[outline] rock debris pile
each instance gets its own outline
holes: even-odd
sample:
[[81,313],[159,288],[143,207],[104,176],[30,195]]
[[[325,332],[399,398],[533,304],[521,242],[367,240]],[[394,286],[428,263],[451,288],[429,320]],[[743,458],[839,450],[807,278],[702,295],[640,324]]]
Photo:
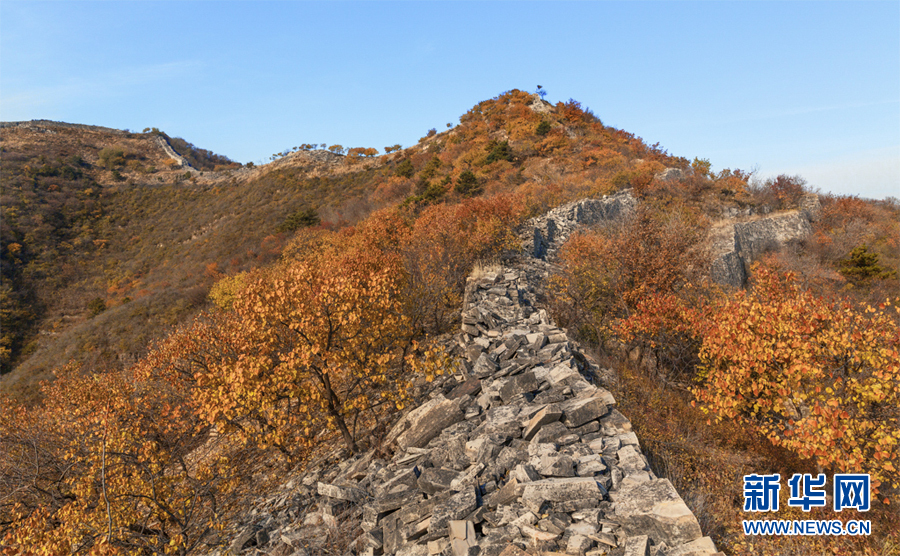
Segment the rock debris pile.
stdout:
[[[345,542],[336,553],[417,556],[516,556],[528,554],[695,556],[718,554],[711,538],[703,536],[698,521],[668,480],[653,475],[629,420],[617,410],[614,395],[598,384],[599,369],[580,353],[564,331],[553,324],[545,311],[535,306],[534,260],[469,277],[455,352],[461,356],[457,374],[437,378],[426,401],[399,419],[388,432],[380,453],[393,455],[381,459],[374,450],[326,465],[316,465],[263,504],[250,524],[231,542],[230,553],[264,553],[278,556],[331,553],[336,530]],[[565,206],[532,222],[550,249],[579,222],[594,221],[627,209],[634,201],[628,194]],[[546,233],[550,225],[561,231],[556,237]]]

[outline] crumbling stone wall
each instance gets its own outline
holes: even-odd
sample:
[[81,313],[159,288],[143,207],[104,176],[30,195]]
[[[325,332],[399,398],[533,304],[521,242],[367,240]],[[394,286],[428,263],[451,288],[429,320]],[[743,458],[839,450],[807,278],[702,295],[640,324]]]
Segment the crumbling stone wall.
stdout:
[[[54,128],[75,129],[119,135],[123,136],[129,133],[127,131],[104,127],[80,124],[74,124],[63,122],[58,122],[47,120],[30,120],[32,121],[8,122],[0,122],[0,129],[9,128],[24,128],[40,132],[49,133],[55,133]],[[163,136],[157,135],[154,140],[159,147],[164,151],[166,155],[178,162],[179,166],[194,172],[196,171],[189,162],[177,153]]]
[[156,135],[154,139],[158,146],[163,150],[165,154],[178,163],[179,167],[187,169],[193,172],[197,171],[187,160],[176,152],[171,146],[166,138],[161,135]]
[[[536,303],[535,293],[549,263],[526,256],[512,264],[468,278],[460,333],[454,340],[461,367],[454,374],[436,379],[426,400],[391,426],[382,447],[391,457],[379,458],[373,450],[327,465],[316,465],[264,503],[264,510],[235,537],[228,551],[235,554],[252,549],[272,554],[319,553],[330,530],[353,532],[347,550],[356,554],[439,555],[514,555],[546,553],[677,556],[716,554],[716,548],[670,482],[653,474],[627,417],[618,412],[613,395],[602,386],[602,373]],[[625,196],[559,208],[556,217],[540,217],[525,227],[545,231],[552,220],[560,234],[548,237],[546,254],[580,222],[595,221],[632,203]]]
[[811,194],[805,196],[801,201],[799,209],[752,220],[721,226],[713,232],[710,239],[712,260],[710,271],[711,278],[721,284],[739,288],[746,286],[748,277],[747,270],[748,266],[769,249],[777,248],[791,241],[799,240],[809,235],[812,231],[811,223],[817,218],[821,208],[817,195]]
[[632,211],[638,202],[629,188],[613,195],[595,199],[584,199],[568,203],[555,208],[540,216],[532,219],[522,227],[523,232],[521,238],[526,253],[537,259],[550,260],[575,229],[580,226],[596,224],[602,221],[609,221],[617,219]]

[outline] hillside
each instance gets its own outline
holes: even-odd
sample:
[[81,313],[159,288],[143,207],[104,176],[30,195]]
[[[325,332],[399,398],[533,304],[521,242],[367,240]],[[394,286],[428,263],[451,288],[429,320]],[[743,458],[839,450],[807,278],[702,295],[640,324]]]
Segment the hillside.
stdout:
[[[49,122],[6,124],[2,132],[4,200],[3,255],[4,281],[12,287],[4,290],[3,384],[10,390],[27,392],[57,364],[75,358],[101,367],[115,361],[133,362],[152,337],[202,306],[210,284],[218,277],[257,267],[277,257],[291,231],[304,222],[297,218],[312,209],[324,227],[338,227],[354,222],[375,210],[407,199],[424,203],[470,195],[531,190],[535,210],[590,192],[602,192],[624,184],[630,178],[620,170],[633,167],[645,174],[660,165],[634,158],[667,158],[629,134],[606,127],[573,101],[553,108],[528,96],[515,92],[477,105],[451,130],[424,137],[418,145],[372,159],[348,149],[296,150],[260,168],[235,168],[231,161],[155,131],[138,133]],[[460,195],[452,187],[464,170],[473,171],[472,190]],[[163,148],[166,143],[181,148],[192,167],[184,167]]]
[[[262,169],[224,169],[209,171],[183,168],[159,146],[160,135],[127,133],[104,129],[43,123],[4,128],[2,132],[4,324],[3,387],[26,393],[56,365],[74,358],[99,367],[117,362],[133,362],[151,340],[204,305],[209,286],[218,276],[257,267],[277,258],[288,234],[297,226],[289,221],[290,215],[317,208],[339,226],[345,222],[342,210],[351,220],[368,211],[366,207],[353,215],[351,199],[359,196],[340,171],[330,172],[342,157],[326,153],[298,154],[287,164],[281,161]],[[352,178],[360,182],[371,178],[372,172],[354,165]]]
[[[3,393],[0,420],[0,550],[15,555],[34,545],[50,553],[90,552],[191,554],[254,551],[289,555],[310,538],[331,543],[316,550],[344,554],[351,539],[359,550],[422,554],[466,541],[492,553],[512,542],[533,553],[639,550],[670,555],[723,549],[726,553],[886,554],[897,542],[900,435],[900,338],[896,296],[900,207],[895,204],[814,194],[798,176],[761,181],[736,168],[712,172],[709,160],[678,157],[608,125],[574,99],[554,105],[516,89],[476,105],[445,131],[429,130],[417,145],[375,156],[374,149],[304,144],[259,167],[244,167],[152,129],[140,134],[41,121],[2,127]],[[810,472],[871,473],[873,537],[746,539],[740,534],[742,474]],[[582,485],[565,494],[538,494],[524,482],[560,481]],[[620,494],[647,487],[668,500],[647,504]],[[447,519],[473,522],[473,530],[446,532]],[[639,541],[646,519],[668,523]],[[658,502],[678,509],[674,525],[654,505]],[[311,527],[305,541],[293,534],[300,522]],[[577,495],[582,486],[593,493],[588,504]],[[597,505],[597,488],[613,493]],[[419,513],[397,512],[409,502]]]

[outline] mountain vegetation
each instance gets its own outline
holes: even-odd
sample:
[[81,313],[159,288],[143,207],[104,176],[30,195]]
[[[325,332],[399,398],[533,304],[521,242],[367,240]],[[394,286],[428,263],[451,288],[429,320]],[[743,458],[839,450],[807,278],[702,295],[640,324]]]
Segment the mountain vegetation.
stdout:
[[[340,443],[349,454],[378,444],[393,413],[418,402],[416,383],[453,370],[454,362],[437,340],[457,329],[467,276],[478,266],[511,256],[520,248],[517,229],[526,219],[568,201],[630,189],[641,203],[632,216],[575,234],[561,250],[544,300],[556,319],[608,366],[619,369],[623,412],[629,412],[659,474],[671,477],[720,547],[730,554],[786,553],[883,554],[900,547],[897,496],[900,484],[900,316],[897,309],[900,207],[895,200],[879,201],[824,195],[807,238],[770,248],[751,270],[748,289],[734,290],[709,281],[708,232],[721,221],[799,210],[810,191],[799,176],[762,180],[737,168],[712,172],[709,160],[674,156],[630,133],[610,127],[575,99],[551,105],[538,96],[515,89],[478,104],[440,134],[433,127],[415,146],[383,149],[304,143],[260,167],[243,166],[149,127],[141,134],[45,123],[4,127],[0,144],[2,195],[0,318],[0,551],[4,554],[189,554],[212,548],[248,497],[265,486],[259,465],[301,466],[327,446]],[[815,471],[870,473],[873,479],[873,537],[748,539],[740,533],[740,476],[745,473]],[[161,137],[194,168],[182,168],[160,148]]]

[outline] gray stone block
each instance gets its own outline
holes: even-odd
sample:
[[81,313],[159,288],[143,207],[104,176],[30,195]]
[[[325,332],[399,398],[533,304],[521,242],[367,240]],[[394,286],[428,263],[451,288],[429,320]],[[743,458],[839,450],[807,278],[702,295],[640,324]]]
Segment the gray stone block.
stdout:
[[563,414],[563,412],[557,404],[549,404],[536,413],[528,422],[523,431],[523,438],[530,441],[542,426],[558,421]]
[[629,536],[646,534],[656,543],[664,542],[671,546],[686,543],[700,538],[702,534],[696,518],[667,479],[656,479],[617,492],[614,499],[616,518]]
[[568,427],[572,428],[579,427],[589,422],[600,418],[606,414],[608,410],[608,406],[601,398],[591,397],[592,398],[576,399],[559,405],[564,413],[563,420]]
[[535,481],[525,484],[522,497],[523,501],[533,500],[550,501],[561,501],[581,499],[603,499],[603,493],[597,482],[590,478],[554,478]]

